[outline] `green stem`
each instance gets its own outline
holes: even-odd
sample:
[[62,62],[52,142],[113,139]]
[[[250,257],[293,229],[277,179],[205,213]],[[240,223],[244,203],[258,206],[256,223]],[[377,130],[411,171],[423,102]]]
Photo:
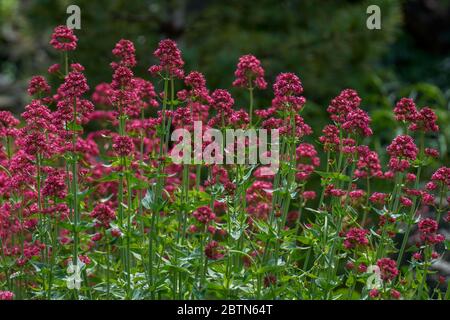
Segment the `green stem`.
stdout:
[[[73,130],[72,135],[72,189],[73,209],[74,217],[73,221],[74,233],[73,259],[74,266],[77,266],[78,260],[78,251],[79,233],[78,229],[79,219],[78,196],[78,177],[77,162],[76,145],[77,139],[76,132],[77,131]],[[76,98],[74,98],[73,111],[73,123],[75,126],[77,119],[77,103]],[[75,292],[75,298],[77,295]]]
[[249,101],[250,99],[249,108],[249,118],[250,126],[252,126],[253,122],[252,123],[253,115],[253,109],[254,101],[253,92],[253,88],[251,85],[249,88]]
[[[405,231],[402,243],[397,260],[397,265],[400,265],[402,261],[403,256],[412,226],[411,220],[412,220],[415,214],[416,210],[417,197],[414,197],[413,201],[413,205],[412,205],[409,213],[408,216],[407,226]],[[419,185],[420,177],[422,168],[420,165],[417,172],[414,188],[417,190]]]
[[133,213],[132,190],[129,167],[128,166],[128,160],[124,156],[122,160],[124,162],[124,166],[126,178],[127,190],[127,204],[128,208],[127,217],[127,226],[126,249],[126,261],[127,283],[127,292],[128,298],[131,298],[131,252],[130,247],[131,243],[132,221],[131,217]]

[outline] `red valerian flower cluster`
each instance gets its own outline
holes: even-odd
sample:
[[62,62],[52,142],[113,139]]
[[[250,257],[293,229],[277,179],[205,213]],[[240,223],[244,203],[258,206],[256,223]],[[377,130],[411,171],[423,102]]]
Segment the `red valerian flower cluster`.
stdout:
[[60,51],[72,51],[76,49],[78,40],[73,31],[73,30],[65,26],[59,26],[54,29],[53,35],[52,33],[50,44],[57,50]]
[[235,73],[236,79],[233,83],[233,86],[247,88],[253,88],[266,89],[267,83],[264,78],[264,70],[261,66],[260,62],[257,58],[252,55],[245,55],[241,57],[240,56]]
[[124,66],[130,68],[135,67],[137,63],[135,56],[135,48],[133,42],[130,41],[125,39],[121,39],[116,45],[114,49],[112,51],[113,55],[119,58],[121,58],[120,59],[119,63],[113,62],[111,65],[113,69],[115,69],[120,66]]
[[112,146],[115,153],[119,156],[123,157],[128,156],[132,153],[134,148],[134,144],[131,138],[127,136],[114,136],[113,140],[113,144]]
[[450,188],[450,168],[448,167],[441,167],[432,175],[431,179],[433,183],[437,184],[441,183],[442,184],[448,188]]
[[407,135],[401,135],[397,136],[387,148],[388,153],[391,157],[389,163],[389,167],[394,171],[398,171],[402,172],[410,167],[410,161],[417,159],[418,149],[414,142],[413,138]]
[[[73,60],[71,52],[77,45],[77,39],[72,30],[60,25],[53,33],[51,43],[67,63],[49,66],[49,82],[42,76],[32,76],[28,89],[30,98],[19,121],[8,111],[0,111],[0,291],[0,300],[19,298],[64,298],[97,299],[235,297],[239,298],[334,299],[342,297],[342,288],[346,288],[350,298],[357,289],[363,299],[424,298],[440,294],[426,282],[430,266],[443,256],[444,235],[438,233],[442,222],[450,220],[448,210],[450,179],[450,168],[443,166],[426,178],[425,166],[434,167],[441,156],[439,150],[425,147],[439,129],[436,114],[428,107],[418,108],[412,99],[402,98],[393,109],[401,131],[386,147],[389,163],[368,138],[373,134],[370,115],[361,107],[362,99],[354,89],[344,89],[326,107],[331,121],[317,135],[321,148],[316,145],[312,129],[302,115],[307,106],[301,77],[289,72],[278,74],[273,84],[273,97],[269,108],[253,111],[253,93],[267,87],[263,65],[254,55],[244,55],[238,60],[233,86],[248,89],[248,109],[235,108],[243,102],[226,89],[209,88],[205,76],[196,70],[186,71],[182,55],[173,39],[162,40],[153,54],[157,61],[148,71],[159,79],[153,83],[136,75],[136,50],[132,41],[122,38],[112,49],[111,80],[97,85],[91,93],[82,65]],[[202,121],[203,142],[189,153],[197,155],[213,145],[221,147],[206,130],[247,129],[257,127],[280,130],[278,170],[264,175],[267,164],[174,163],[170,155],[176,144],[170,137],[175,129],[195,130],[194,121]],[[244,139],[239,147],[259,147],[264,141]],[[370,287],[370,270],[378,271],[383,283],[378,280]],[[274,145],[269,144],[264,156],[275,155]],[[417,239],[416,247],[408,248],[408,239]],[[420,277],[408,276],[412,268]],[[413,250],[412,259],[403,259]],[[324,286],[312,282],[320,278]],[[410,268],[399,268],[408,262]]]
[[357,110],[361,102],[361,99],[356,91],[352,89],[344,89],[338,96],[333,99],[327,109],[327,111],[330,115],[331,119],[335,122],[339,124],[344,124],[347,120],[347,116],[353,111]]
[[51,88],[43,76],[35,76],[33,77],[32,77],[29,83],[28,90],[28,94],[31,96],[39,94],[49,94],[51,89]]
[[98,203],[90,215],[93,218],[98,222],[97,225],[105,228],[109,228],[110,227],[110,223],[116,219],[115,211],[111,207],[111,206],[106,203]]
[[394,111],[395,117],[397,121],[401,121],[405,123],[409,123],[409,130],[414,131],[435,132],[439,131],[439,127],[436,123],[437,117],[433,110],[429,107],[425,107],[419,110],[417,109],[416,105],[412,99],[408,98],[402,98],[396,105]]
[[222,246],[221,247],[217,241],[213,240],[214,241],[209,242],[205,248],[205,254],[209,259],[214,260],[222,259],[224,256],[223,252],[224,248]]
[[365,246],[369,244],[367,237],[368,231],[363,229],[353,228],[351,228],[346,234],[345,236],[344,245],[346,249],[352,249],[358,246]]
[[14,296],[14,293],[13,293],[9,291],[0,291],[0,300],[13,300]]
[[437,234],[438,228],[438,223],[434,220],[430,218],[426,218],[419,221],[418,225],[420,234],[420,237],[421,241],[422,241],[428,245],[431,245],[439,243],[444,241],[445,237],[441,234]]
[[395,278],[396,278],[399,273],[399,270],[397,269],[397,265],[395,261],[389,258],[382,258],[377,261],[377,265],[380,269],[381,274],[380,275],[382,280],[387,281],[391,281]]
[[169,39],[161,40],[157,48],[154,53],[154,56],[160,60],[160,64],[151,66],[148,71],[152,74],[155,74],[163,72],[167,73],[168,76],[173,76],[177,78],[183,78],[184,74],[183,68],[184,62],[181,56],[181,52],[174,41]]
[[7,111],[0,111],[0,138],[12,137],[10,138],[12,138],[16,136],[18,131],[15,127],[21,122],[13,116],[11,112]]

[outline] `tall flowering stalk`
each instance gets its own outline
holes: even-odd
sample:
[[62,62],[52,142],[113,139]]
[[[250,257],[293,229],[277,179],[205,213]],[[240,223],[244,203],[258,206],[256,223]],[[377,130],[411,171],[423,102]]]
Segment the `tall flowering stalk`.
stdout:
[[254,93],[253,92],[254,88],[262,89],[266,89],[267,83],[264,77],[264,71],[259,60],[255,56],[251,55],[245,55],[240,57],[237,66],[235,73],[236,78],[233,83],[233,86],[246,88],[249,92],[249,122],[251,126],[253,123]]
[[79,120],[82,116],[86,105],[82,105],[83,101],[80,97],[89,90],[86,79],[82,73],[78,71],[71,71],[65,78],[63,84],[58,88],[58,93],[62,98],[59,106],[69,108],[72,112],[72,118],[67,120],[66,125],[71,133],[71,146],[67,148],[70,152],[70,157],[69,162],[71,166],[71,195],[73,215],[72,217],[73,221],[74,235],[73,260],[76,267],[78,263],[79,241],[79,231],[78,229],[80,221],[80,205],[78,179],[78,165],[77,142],[79,131]]

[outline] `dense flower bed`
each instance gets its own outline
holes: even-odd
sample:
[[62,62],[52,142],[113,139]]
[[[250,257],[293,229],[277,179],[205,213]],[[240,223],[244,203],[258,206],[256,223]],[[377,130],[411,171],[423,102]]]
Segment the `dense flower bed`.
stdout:
[[[173,40],[162,40],[153,54],[159,63],[148,68],[154,82],[134,76],[132,69],[137,64],[133,42],[121,39],[111,52],[117,59],[111,63],[112,82],[97,85],[88,100],[89,87],[80,64],[72,61],[72,51],[76,49],[78,40],[71,29],[59,25],[54,31],[50,44],[61,53],[62,63],[49,66],[48,75],[62,80],[54,92],[44,77],[36,76],[30,80],[28,92],[33,99],[22,114],[23,123],[6,111],[0,111],[0,248],[0,300],[17,299],[334,299],[442,299],[449,296],[448,280],[433,270],[433,264],[444,256],[448,244],[438,227],[450,218],[448,191],[450,183],[450,167],[441,167],[430,177],[422,176],[423,170],[440,151],[426,146],[427,135],[439,133],[438,118],[430,107],[417,107],[412,99],[402,98],[392,110],[402,132],[387,147],[388,163],[383,166],[377,153],[370,148],[371,120],[355,90],[345,89],[328,105],[330,121],[315,145],[304,140],[314,132],[302,116],[306,101],[301,81],[294,73],[282,73],[274,80],[272,105],[267,108],[254,111],[254,94],[269,87],[260,61],[252,55],[241,56],[237,65],[233,86],[248,91],[249,108],[237,109],[232,95],[225,89],[207,90],[205,76],[195,70],[186,74],[181,52]],[[194,121],[202,121],[204,128],[229,129],[265,128],[280,130],[280,170],[272,175],[262,175],[262,166],[246,164],[174,164],[168,155],[172,147],[171,132],[178,127],[192,130]],[[392,187],[388,194],[372,188],[377,179]],[[321,187],[315,190],[307,184],[314,175],[321,176]],[[96,131],[83,132],[83,126],[95,122]],[[412,245],[407,240],[416,228],[419,234]],[[438,277],[438,285],[426,281],[430,277]],[[319,151],[326,160],[321,164]]]

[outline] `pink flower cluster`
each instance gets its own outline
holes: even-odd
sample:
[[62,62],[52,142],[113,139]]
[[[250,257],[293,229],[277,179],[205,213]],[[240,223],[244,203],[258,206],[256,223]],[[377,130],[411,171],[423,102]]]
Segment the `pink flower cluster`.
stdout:
[[428,107],[425,107],[420,110],[417,109],[416,105],[412,99],[408,98],[403,98],[395,105],[394,112],[396,120],[399,121],[410,123],[409,130],[414,131],[435,132],[439,131],[439,127],[436,123],[437,117],[433,110]]
[[135,49],[134,44],[130,40],[122,39],[116,44],[116,45],[114,49],[112,51],[113,55],[121,59],[119,63],[113,62],[111,65],[114,70],[120,66],[124,66],[128,68],[132,68],[132,67],[136,66],[137,62],[135,56]]
[[399,270],[397,269],[397,265],[395,261],[389,258],[382,258],[377,261],[377,265],[380,269],[381,274],[380,275],[382,280],[387,281],[391,281],[395,278],[396,278],[399,273]]
[[214,260],[222,259],[224,256],[224,252],[223,254],[224,249],[217,241],[213,240],[207,244],[205,248],[205,254],[209,259]]
[[364,246],[368,245],[369,242],[367,238],[368,231],[364,229],[352,228],[345,234],[344,247],[347,249],[352,249],[359,246]]
[[196,220],[203,224],[207,224],[215,219],[216,217],[214,213],[210,208],[211,207],[203,206],[193,212],[193,215]]
[[255,56],[251,55],[245,55],[240,57],[237,66],[235,73],[236,79],[233,83],[233,86],[247,88],[253,88],[266,89],[267,83],[264,78],[264,70],[261,66],[260,62]]
[[0,300],[13,300],[14,296],[14,293],[13,293],[9,291],[0,291]]
[[110,227],[110,223],[116,219],[115,211],[114,210],[111,206],[106,203],[100,203],[95,206],[95,207],[91,213],[90,216],[97,221],[97,226],[99,227],[103,227],[108,229]]
[[169,39],[161,40],[157,48],[154,53],[154,56],[160,60],[160,64],[151,66],[148,71],[152,74],[156,74],[162,72],[167,73],[168,76],[172,76],[178,78],[183,78],[184,74],[183,68],[184,62],[181,56],[181,52],[174,41]]
[[391,157],[389,163],[389,167],[394,171],[398,171],[402,172],[406,170],[410,167],[410,161],[417,159],[418,149],[414,142],[413,138],[407,135],[401,135],[397,136],[387,148],[387,152]]
[[[89,89],[83,66],[75,62],[62,71],[59,65],[50,66],[49,74],[64,80],[52,89],[44,77],[36,76],[29,81],[28,93],[32,96],[22,115],[23,125],[10,112],[0,111],[0,240],[2,258],[10,259],[12,272],[19,270],[31,278],[38,263],[53,261],[59,266],[77,257],[90,267],[86,269],[89,280],[82,285],[103,281],[102,276],[112,268],[140,268],[141,263],[128,263],[140,255],[133,250],[148,243],[151,263],[159,267],[166,262],[179,263],[179,258],[196,246],[202,253],[198,271],[210,278],[209,266],[231,270],[242,266],[235,261],[243,260],[245,271],[252,272],[275,260],[273,271],[263,271],[258,285],[277,293],[290,269],[278,266],[280,261],[297,265],[303,255],[291,255],[291,245],[282,242],[289,238],[305,245],[314,245],[308,254],[314,263],[327,263],[320,267],[340,266],[339,259],[345,255],[347,260],[345,276],[364,277],[369,265],[376,262],[385,286],[369,291],[370,298],[399,298],[408,291],[396,262],[387,256],[397,252],[393,239],[409,211],[411,219],[417,215],[436,213],[436,220],[424,217],[417,224],[420,250],[412,257],[417,261],[423,260],[423,252],[435,259],[440,257],[441,246],[432,247],[446,240],[438,233],[441,214],[449,221],[445,200],[450,184],[450,168],[442,167],[436,170],[427,184],[422,187],[419,167],[439,156],[438,150],[415,145],[416,131],[422,134],[438,131],[436,115],[428,106],[418,110],[412,99],[402,98],[394,108],[395,118],[401,122],[406,133],[395,137],[387,147],[389,158],[388,171],[383,171],[382,158],[364,138],[373,134],[369,114],[360,107],[362,100],[354,89],[345,89],[331,101],[327,109],[332,123],[325,126],[319,139],[326,154],[326,162],[312,141],[312,129],[301,115],[306,103],[302,80],[295,73],[280,73],[275,80],[270,108],[254,111],[261,122],[252,121],[252,112],[236,108],[240,103],[225,89],[209,89],[204,75],[197,71],[185,72],[181,52],[173,40],[162,40],[153,54],[160,61],[148,70],[162,79],[156,85],[135,75],[136,51],[133,42],[122,38],[113,48],[112,79],[95,87],[91,101],[86,97]],[[174,129],[193,130],[194,121],[203,121],[203,129],[246,129],[258,123],[265,129],[279,129],[281,138],[280,169],[276,174],[264,175],[262,166],[211,164],[205,166],[173,163],[168,157],[173,145],[169,138]],[[255,88],[266,89],[265,73],[260,61],[251,54],[239,58],[233,86],[248,88],[251,102]],[[62,26],[55,28],[51,44],[65,55],[76,48],[77,38],[69,28]],[[178,243],[186,244],[183,255],[175,254],[169,242],[161,242],[160,236],[172,237],[175,229]],[[323,259],[316,253],[329,245],[314,238],[329,239],[330,231],[334,235],[330,256]],[[242,232],[236,241],[234,217],[239,216]],[[320,175],[321,190],[308,190],[317,186],[309,180]],[[11,299],[15,296],[9,291],[0,291],[0,300]],[[108,270],[103,270],[103,249],[107,254]],[[82,127],[88,123],[98,130],[85,132]],[[210,144],[204,140],[199,152],[204,151]],[[342,282],[342,275],[337,276],[330,281]],[[243,143],[247,148],[252,141],[244,139]],[[176,272],[166,265],[161,270]],[[413,262],[413,267],[421,268],[422,264]],[[176,282],[184,277],[169,277]],[[319,210],[309,207],[319,203]],[[40,286],[41,280],[29,284]],[[386,193],[378,191],[381,184]]]
[[57,50],[60,51],[72,51],[76,49],[78,40],[74,33],[72,29],[70,29],[66,26],[59,26],[54,29],[53,35],[52,33],[50,44]]

